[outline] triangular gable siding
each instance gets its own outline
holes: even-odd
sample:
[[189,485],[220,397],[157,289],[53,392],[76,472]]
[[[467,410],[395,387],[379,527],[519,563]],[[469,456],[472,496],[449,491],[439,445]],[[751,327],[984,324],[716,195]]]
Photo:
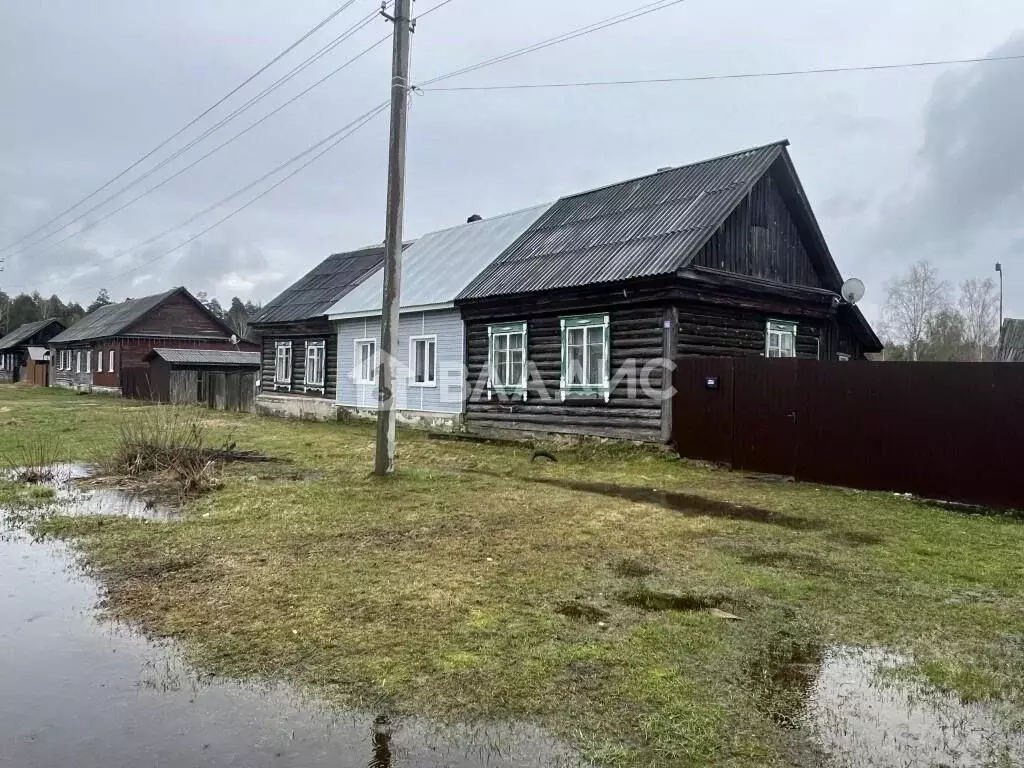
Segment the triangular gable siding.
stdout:
[[805,248],[796,224],[771,175],[767,173],[754,187],[749,195],[730,216],[721,228],[694,258],[692,265],[702,266],[786,284],[815,287],[822,287],[822,282]]
[[128,328],[124,330],[125,334],[156,337],[163,336],[212,337],[224,339],[230,336],[223,327],[206,311],[184,294],[176,293],[140,318]]

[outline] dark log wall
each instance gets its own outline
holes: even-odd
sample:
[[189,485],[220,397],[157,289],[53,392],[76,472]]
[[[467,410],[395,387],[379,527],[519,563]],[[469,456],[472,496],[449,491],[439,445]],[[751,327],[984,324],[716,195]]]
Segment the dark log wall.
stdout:
[[754,187],[749,195],[693,260],[692,264],[785,284],[822,288],[822,282],[809,256],[796,224],[770,174],[766,174]]
[[822,360],[838,360],[840,354],[847,355],[850,360],[860,360],[864,359],[863,345],[859,342],[849,322],[844,322],[844,318],[841,316],[831,319],[824,330],[822,345]]
[[[338,366],[337,345],[337,334],[331,330],[329,323],[325,319],[273,326],[264,326],[258,329],[262,336],[261,365],[261,391],[267,393],[329,399],[334,401],[337,385]],[[305,372],[305,345],[307,341],[325,341],[325,388],[323,392],[311,389],[307,391],[304,384]],[[292,376],[290,386],[275,385],[276,341],[292,341]]]
[[182,294],[175,294],[149,312],[126,331],[126,335],[177,336],[192,336],[219,337],[226,341],[231,334],[203,308],[190,298]]
[[687,302],[681,302],[678,308],[678,322],[677,355],[741,356],[764,356],[766,348],[766,326],[769,319],[786,320],[797,323],[797,337],[796,350],[798,358],[819,359],[819,340],[826,324],[826,320],[806,317],[790,317],[781,312],[767,312],[749,308],[737,308]]
[[[646,289],[616,287],[589,294],[564,292],[555,297],[518,298],[505,303],[495,302],[464,308],[466,327],[467,394],[466,425],[470,430],[481,432],[510,431],[521,433],[552,433],[599,436],[642,441],[661,441],[662,429],[662,408],[657,394],[663,382],[661,367],[652,365],[649,380],[656,396],[645,393],[639,381],[618,380],[607,403],[602,397],[560,399],[561,347],[560,317],[609,312],[611,377],[614,384],[617,371],[633,368],[639,374],[647,364],[663,357],[665,301]],[[488,324],[527,321],[528,399],[487,397],[485,390],[488,360]]]

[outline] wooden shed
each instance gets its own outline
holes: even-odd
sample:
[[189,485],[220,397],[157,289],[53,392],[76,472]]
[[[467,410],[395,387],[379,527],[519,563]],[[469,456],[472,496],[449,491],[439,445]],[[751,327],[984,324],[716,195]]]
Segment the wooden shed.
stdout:
[[136,378],[136,392],[148,393],[149,399],[176,404],[201,404],[217,410],[244,412],[254,412],[260,362],[260,354],[253,351],[155,348],[145,359],[148,365],[124,370],[125,378]]

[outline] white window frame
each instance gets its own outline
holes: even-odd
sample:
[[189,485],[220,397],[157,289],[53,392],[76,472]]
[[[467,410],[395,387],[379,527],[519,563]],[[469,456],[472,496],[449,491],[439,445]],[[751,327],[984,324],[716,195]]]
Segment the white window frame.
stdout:
[[846,353],[838,353],[837,356],[838,361],[843,362],[848,362],[851,360],[851,356]]
[[[378,366],[377,353],[378,343],[376,338],[362,338],[354,340],[353,371],[353,376],[356,383],[362,385],[376,385],[377,368]],[[370,345],[372,353],[370,359],[369,374],[369,378],[363,377],[362,358],[362,348]]]
[[[527,380],[528,376],[528,356],[527,352],[528,328],[526,320],[488,326],[488,376],[486,389],[488,400],[496,394],[516,396],[526,400],[528,396]],[[512,368],[511,341],[514,336],[521,336],[522,363],[520,381],[510,383],[508,379]],[[497,339],[506,338],[506,352],[504,376],[500,377],[503,383],[497,385],[496,366]]]
[[[608,314],[560,317],[561,357],[560,395],[562,402],[571,397],[602,397],[606,403],[610,398],[610,317]],[[568,337],[571,330],[584,329],[584,373],[588,375],[590,368],[590,347],[589,338],[593,331],[600,329],[603,349],[603,368],[600,382],[589,381],[579,384],[568,384],[568,377],[570,363]]]
[[91,349],[85,351],[86,369],[85,373],[92,373],[92,353]]
[[[326,340],[307,340],[305,343],[304,386],[304,391],[316,391],[322,393],[325,391],[326,372]],[[310,366],[311,352],[313,352],[314,364],[314,372],[316,367],[315,358],[320,357],[319,381],[310,378]]]
[[[796,346],[798,331],[798,326],[796,322],[774,319],[769,319],[766,324],[765,358],[788,359],[797,358]],[[791,338],[792,342],[790,349],[785,349],[784,339]]]
[[[409,368],[408,383],[409,387],[426,388],[435,388],[437,384],[437,371],[438,367],[437,352],[437,335],[419,335],[409,337]],[[416,350],[418,341],[424,343],[424,369],[425,381],[416,381]],[[432,365],[429,369],[427,364],[430,359],[429,350],[432,344],[434,352]]]
[[6,360],[7,356],[6,353],[0,353],[0,371],[6,371]]
[[[274,389],[280,388],[290,390],[293,370],[292,341],[275,341],[275,354]],[[283,356],[287,361],[286,379],[281,373],[281,362]],[[287,350],[286,354],[282,355],[282,350]]]
[[111,349],[108,353],[108,361],[109,373],[115,373],[115,350]]

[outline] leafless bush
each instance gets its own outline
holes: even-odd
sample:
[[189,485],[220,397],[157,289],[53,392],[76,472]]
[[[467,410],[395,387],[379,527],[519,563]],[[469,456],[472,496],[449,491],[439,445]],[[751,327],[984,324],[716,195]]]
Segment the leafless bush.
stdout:
[[51,433],[36,433],[32,437],[19,442],[13,450],[3,456],[3,463],[7,468],[11,477],[19,482],[34,484],[50,482],[56,479],[57,470],[56,465],[62,455],[62,444],[59,435]]
[[209,444],[201,412],[195,409],[161,405],[147,408],[127,410],[117,428],[113,452],[103,462],[108,472],[135,478],[157,476],[184,495],[196,495],[216,485],[215,469],[216,455],[229,447],[213,448]]

